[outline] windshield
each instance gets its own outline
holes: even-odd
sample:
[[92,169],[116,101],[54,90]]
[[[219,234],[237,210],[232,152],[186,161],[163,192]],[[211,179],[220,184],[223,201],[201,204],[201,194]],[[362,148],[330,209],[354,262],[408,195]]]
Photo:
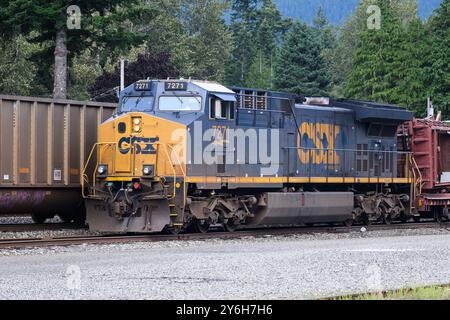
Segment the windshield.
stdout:
[[193,96],[163,96],[159,98],[159,110],[162,111],[201,111],[201,98]]
[[122,112],[137,111],[152,111],[153,109],[154,97],[150,97],[146,96],[148,97],[125,97],[122,102],[121,109]]

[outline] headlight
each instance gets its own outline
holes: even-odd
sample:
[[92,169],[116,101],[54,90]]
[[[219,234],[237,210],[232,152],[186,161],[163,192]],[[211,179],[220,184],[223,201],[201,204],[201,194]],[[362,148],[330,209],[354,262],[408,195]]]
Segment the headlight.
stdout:
[[139,132],[141,131],[141,127],[142,119],[140,117],[136,117],[132,119],[133,124],[133,128],[134,132]]
[[103,176],[107,174],[108,172],[108,166],[106,165],[99,165],[97,171],[97,172],[99,176]]
[[143,170],[143,175],[148,176],[153,176],[154,174],[154,166],[152,165],[144,165]]

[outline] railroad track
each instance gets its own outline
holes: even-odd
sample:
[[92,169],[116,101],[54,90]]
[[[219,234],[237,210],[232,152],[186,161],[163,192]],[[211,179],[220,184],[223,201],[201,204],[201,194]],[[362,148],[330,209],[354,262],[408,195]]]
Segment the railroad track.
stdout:
[[[151,235],[123,235],[119,236],[115,235],[87,236],[43,238],[7,239],[0,239],[0,249],[10,249],[40,247],[63,246],[86,244],[112,244],[144,242],[185,241],[190,240],[225,239],[237,239],[247,237],[289,236],[300,234],[341,233],[360,232],[363,226],[345,227],[318,226],[317,227],[279,228],[271,229],[247,229],[233,233],[225,232],[213,232],[205,234],[195,234],[163,235],[159,234]],[[410,223],[387,225],[373,225],[364,227],[368,231],[418,229],[445,228],[450,230],[450,224],[441,224],[434,223]]]
[[80,229],[85,229],[85,227],[83,226],[66,223],[59,223],[37,224],[33,223],[31,224],[25,223],[27,224],[0,224],[0,232],[23,232],[38,231],[57,230]]

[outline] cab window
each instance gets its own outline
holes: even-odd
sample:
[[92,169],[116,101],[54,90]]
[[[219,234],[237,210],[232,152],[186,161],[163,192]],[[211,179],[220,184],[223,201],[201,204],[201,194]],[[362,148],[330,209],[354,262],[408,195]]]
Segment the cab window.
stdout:
[[226,101],[216,98],[211,98],[210,101],[210,119],[227,120],[234,120],[235,118],[235,104],[234,102]]
[[193,96],[161,96],[159,99],[159,111],[171,111],[175,112],[192,111],[201,111],[201,97]]
[[124,97],[122,101],[121,107],[121,111],[124,112],[138,111],[141,112],[147,111],[151,111],[153,110],[154,98],[152,97],[140,97],[131,96],[127,97]]

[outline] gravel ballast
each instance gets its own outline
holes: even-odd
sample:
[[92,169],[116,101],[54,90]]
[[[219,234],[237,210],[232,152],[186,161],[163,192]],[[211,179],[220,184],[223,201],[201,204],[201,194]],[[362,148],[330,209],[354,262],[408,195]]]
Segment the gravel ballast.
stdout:
[[230,299],[308,299],[430,285],[450,283],[450,231],[446,229],[421,229],[417,230],[397,230],[342,234],[314,234],[280,237],[274,236],[225,240],[185,241],[107,245],[88,245],[67,247],[12,250],[0,250],[0,299]]

